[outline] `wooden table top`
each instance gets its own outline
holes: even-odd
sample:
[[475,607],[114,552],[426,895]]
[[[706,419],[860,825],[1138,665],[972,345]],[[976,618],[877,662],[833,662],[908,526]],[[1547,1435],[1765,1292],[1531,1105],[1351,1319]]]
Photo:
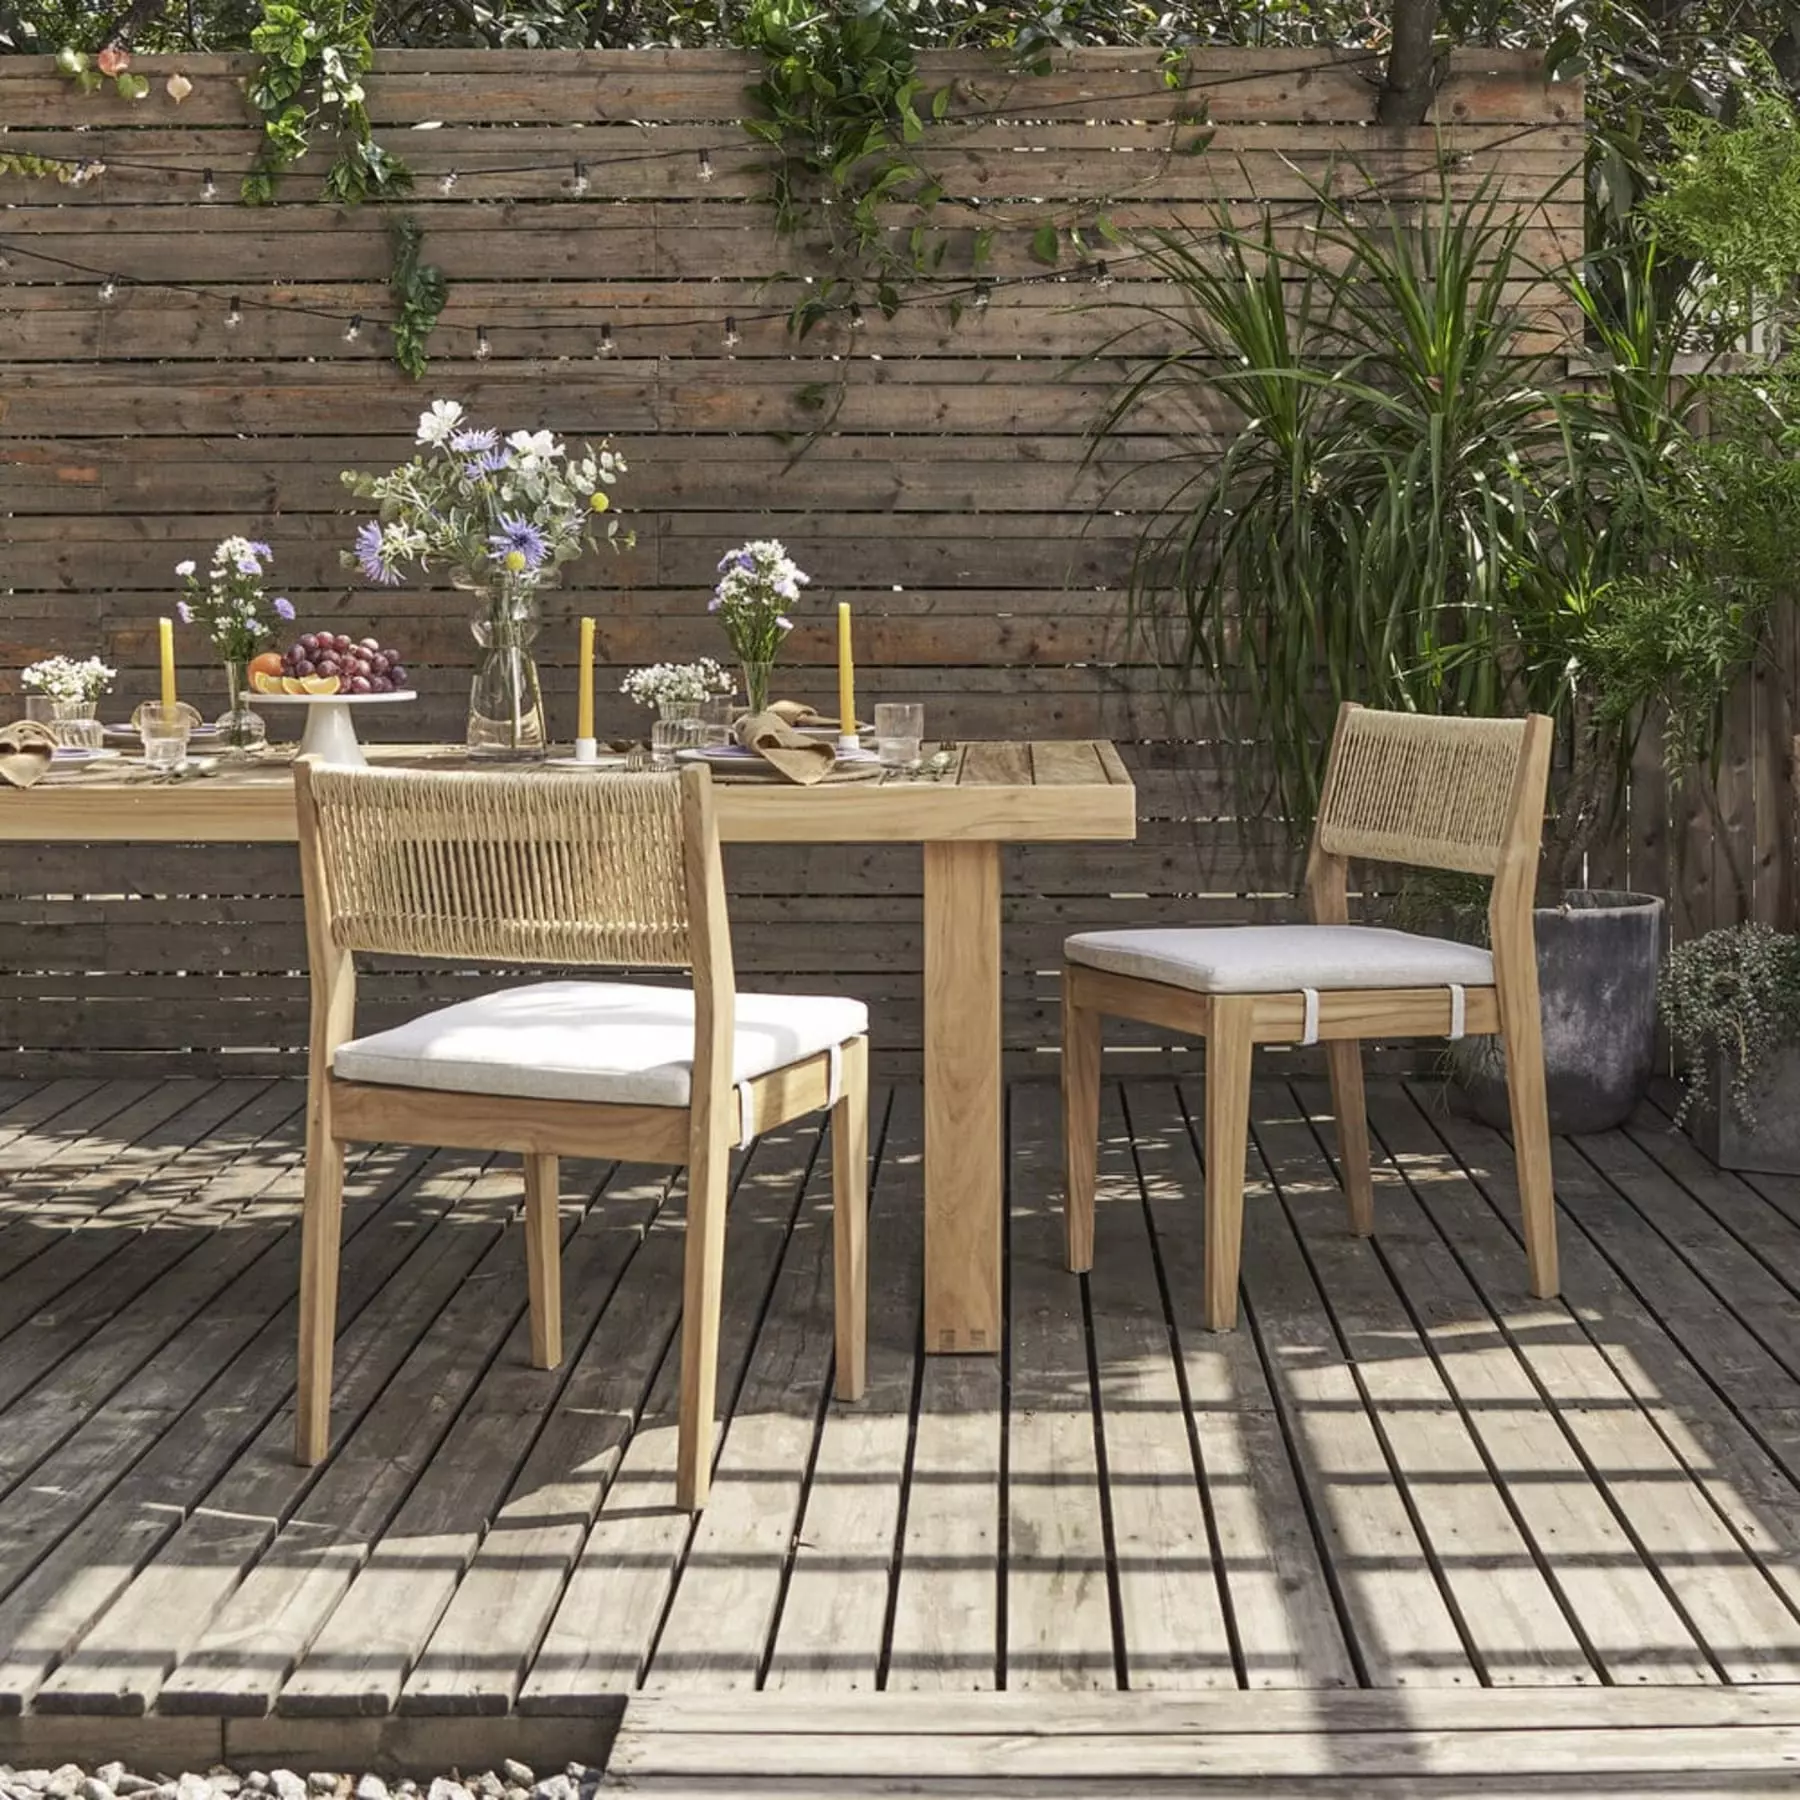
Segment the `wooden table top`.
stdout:
[[[1135,789],[1115,747],[1101,740],[966,743],[955,749],[953,767],[939,779],[890,779],[806,788],[783,783],[719,783],[715,808],[722,840],[729,842],[859,843],[970,840],[1035,842],[1128,840],[1136,835]],[[56,771],[29,790],[0,787],[0,842],[287,842],[296,837],[289,759],[279,754],[238,766],[220,762],[209,775],[157,780],[131,759],[83,770]],[[458,746],[366,746],[372,764],[414,768],[504,767],[472,762]],[[580,780],[582,773],[520,764],[537,780]]]

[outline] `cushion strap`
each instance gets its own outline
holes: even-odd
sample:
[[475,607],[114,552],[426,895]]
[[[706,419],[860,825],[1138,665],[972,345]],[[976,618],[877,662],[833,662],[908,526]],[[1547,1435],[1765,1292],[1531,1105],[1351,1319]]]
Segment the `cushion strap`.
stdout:
[[1303,1034],[1300,1040],[1302,1045],[1309,1046],[1318,1043],[1320,1000],[1319,990],[1312,988],[1303,988],[1304,1012]]
[[740,1134],[737,1147],[745,1150],[751,1145],[753,1113],[750,1082],[746,1081],[735,1085],[738,1104]]
[[1450,1026],[1448,1034],[1450,1041],[1457,1041],[1465,1037],[1466,1011],[1466,991],[1463,985],[1453,983],[1449,985],[1450,1003]]
[[828,1049],[828,1089],[827,1108],[835,1107],[842,1094],[843,1048],[841,1044],[833,1044]]

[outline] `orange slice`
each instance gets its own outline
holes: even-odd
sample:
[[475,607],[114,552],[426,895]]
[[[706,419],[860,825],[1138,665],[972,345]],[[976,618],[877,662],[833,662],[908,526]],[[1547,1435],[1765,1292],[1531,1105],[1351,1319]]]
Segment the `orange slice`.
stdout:
[[302,678],[287,676],[280,677],[282,692],[292,695],[298,695],[303,694],[307,691]]
[[281,684],[283,678],[279,675],[272,675],[265,671],[254,671],[251,677],[251,684],[254,690],[263,693],[279,693],[284,691]]
[[299,687],[302,692],[312,695],[328,695],[338,692],[341,684],[341,678],[335,675],[316,675],[299,678]]

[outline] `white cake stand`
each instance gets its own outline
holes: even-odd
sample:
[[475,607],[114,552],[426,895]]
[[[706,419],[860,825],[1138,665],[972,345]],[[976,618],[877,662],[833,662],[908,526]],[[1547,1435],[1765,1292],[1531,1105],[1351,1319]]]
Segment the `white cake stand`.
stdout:
[[367,763],[355,731],[353,709],[412,701],[418,697],[414,690],[387,693],[308,695],[280,694],[252,691],[246,696],[252,704],[308,708],[304,729],[296,754],[314,756],[326,763],[361,766]]

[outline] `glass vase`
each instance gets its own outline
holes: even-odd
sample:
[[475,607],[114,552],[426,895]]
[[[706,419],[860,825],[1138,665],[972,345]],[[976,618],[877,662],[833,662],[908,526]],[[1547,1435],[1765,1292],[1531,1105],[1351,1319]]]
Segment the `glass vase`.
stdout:
[[250,689],[247,658],[226,658],[224,664],[228,709],[216,720],[217,747],[224,755],[241,757],[257,754],[264,748],[267,736],[266,721],[249,703]]
[[466,741],[471,756],[520,761],[542,760],[547,754],[547,737],[540,681],[532,649],[542,621],[537,581],[499,573],[490,585],[476,589],[472,631],[481,651],[472,682]]
[[59,700],[52,702],[50,728],[58,745],[73,749],[99,749],[103,742],[103,730],[97,717],[97,700],[84,699],[75,701]]
[[775,665],[773,661],[744,661],[741,666],[746,693],[747,711],[754,716],[768,709],[771,677]]

